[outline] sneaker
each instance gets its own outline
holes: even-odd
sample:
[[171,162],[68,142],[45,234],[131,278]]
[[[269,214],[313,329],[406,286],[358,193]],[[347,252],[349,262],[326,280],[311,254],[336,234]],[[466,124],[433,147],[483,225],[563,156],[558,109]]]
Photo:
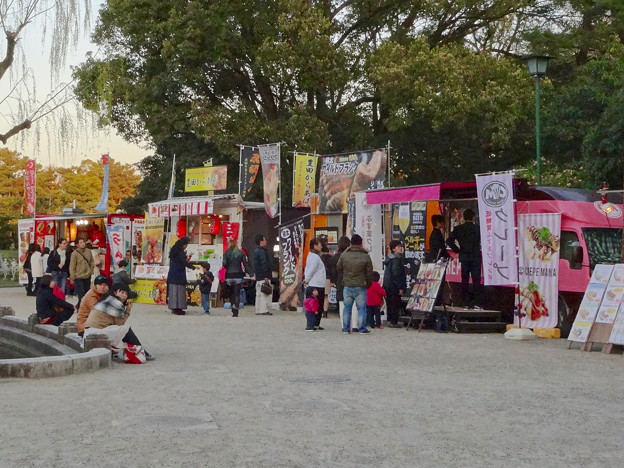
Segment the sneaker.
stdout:
[[365,329],[364,330],[360,330],[359,333],[360,334],[368,334],[372,333],[371,330]]
[[469,306],[465,306],[461,309],[465,310],[469,310],[470,309]]
[[305,331],[308,332],[313,332],[316,330],[313,328],[306,328]]
[[384,327],[383,326],[382,326],[375,327],[379,330],[384,329]]
[[150,354],[146,351],[145,350],[146,361],[154,361],[156,358]]
[[319,326],[320,327],[316,327],[313,329],[318,330],[324,330],[324,328]]
[[389,323],[388,326],[390,328],[402,328],[402,325],[401,325],[397,323],[398,324]]
[[353,333],[358,333],[359,331],[360,330],[356,328],[352,328],[351,331]]
[[210,315],[210,311],[205,311],[204,310],[203,315]]
[[351,332],[347,330],[343,330],[342,333],[345,335],[347,335],[351,333]]
[[475,305],[473,308],[475,310],[481,311],[484,310],[483,308]]

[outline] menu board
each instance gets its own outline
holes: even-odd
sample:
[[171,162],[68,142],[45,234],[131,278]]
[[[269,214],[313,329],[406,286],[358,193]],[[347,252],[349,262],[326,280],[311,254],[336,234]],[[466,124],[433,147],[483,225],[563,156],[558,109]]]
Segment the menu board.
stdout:
[[441,285],[443,280],[447,264],[447,262],[439,262],[437,263],[423,263],[420,268],[416,277],[416,281],[412,287],[411,296],[406,306],[407,310],[416,311],[425,311],[430,312],[432,311]]
[[[624,265],[597,265],[594,270],[569,335],[568,340],[582,343],[586,343],[591,329],[594,323],[613,323],[619,307],[624,296]],[[621,271],[616,279],[615,270]]]

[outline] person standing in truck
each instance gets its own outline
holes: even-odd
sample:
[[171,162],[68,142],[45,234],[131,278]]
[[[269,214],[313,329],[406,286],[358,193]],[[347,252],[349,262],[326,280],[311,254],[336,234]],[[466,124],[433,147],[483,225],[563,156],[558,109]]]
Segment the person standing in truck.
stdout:
[[[454,252],[459,254],[459,260],[461,268],[461,288],[463,305],[467,308],[474,308],[480,299],[481,285],[481,254],[480,231],[478,226],[474,224],[475,212],[470,209],[466,209],[463,214],[464,223],[454,228],[451,234],[447,240],[447,244]],[[472,292],[470,289],[470,281],[471,277],[473,285]]]

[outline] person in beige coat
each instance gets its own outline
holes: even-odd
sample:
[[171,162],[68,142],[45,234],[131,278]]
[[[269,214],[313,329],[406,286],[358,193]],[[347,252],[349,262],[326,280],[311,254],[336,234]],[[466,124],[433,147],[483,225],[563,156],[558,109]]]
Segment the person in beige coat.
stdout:
[[91,287],[91,278],[94,268],[94,263],[91,251],[86,248],[86,241],[82,238],[78,238],[76,245],[76,249],[72,253],[70,258],[69,275],[70,283],[74,284],[74,291],[78,298],[77,308],[79,308],[83,297]]

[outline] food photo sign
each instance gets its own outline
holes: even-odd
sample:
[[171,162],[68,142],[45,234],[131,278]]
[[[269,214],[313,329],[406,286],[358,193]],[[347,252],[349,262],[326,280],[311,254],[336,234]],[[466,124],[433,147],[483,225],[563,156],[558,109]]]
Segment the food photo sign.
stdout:
[[[569,341],[584,343],[587,341],[590,331],[601,310],[605,321],[612,312],[613,304],[622,301],[622,296],[616,297],[614,290],[618,283],[613,273],[614,265],[597,265],[590,280],[568,338]],[[611,291],[609,297],[603,303],[603,298],[607,289]],[[618,267],[624,267],[624,265],[618,265]],[[624,281],[624,275],[621,280]]]
[[[540,213],[538,214],[524,214],[518,215],[519,260],[519,308],[527,314],[521,324],[529,328],[553,328],[557,326],[558,318],[558,273],[560,246],[561,218],[560,213]],[[514,322],[518,325],[518,316]]]
[[446,270],[447,262],[440,262],[436,263],[423,263],[420,268],[416,277],[416,281],[412,288],[411,295],[406,307],[409,311],[423,311],[430,312],[432,311]]

